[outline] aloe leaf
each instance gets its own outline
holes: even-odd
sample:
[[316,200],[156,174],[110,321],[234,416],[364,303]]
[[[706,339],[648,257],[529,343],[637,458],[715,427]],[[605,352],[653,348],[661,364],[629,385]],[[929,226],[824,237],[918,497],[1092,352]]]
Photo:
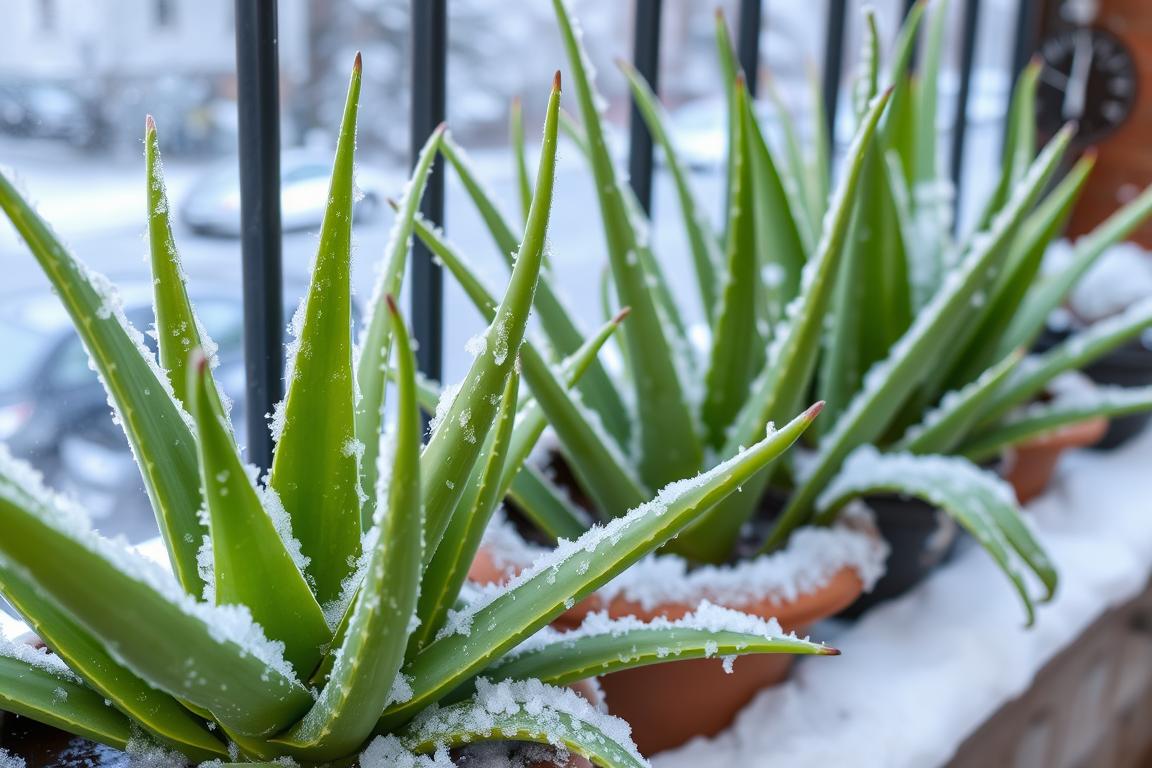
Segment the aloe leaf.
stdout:
[[864,38],[861,45],[860,60],[857,65],[857,72],[852,91],[852,99],[855,116],[858,122],[864,118],[871,102],[879,93],[880,46],[875,8],[870,7],[863,8],[864,26],[863,32]]
[[923,48],[924,54],[916,79],[915,103],[916,125],[915,132],[916,142],[912,177],[917,184],[934,184],[940,180],[937,140],[937,120],[939,93],[939,75],[950,11],[948,0],[941,0],[933,4]]
[[[192,309],[187,292],[184,275],[170,223],[170,207],[167,196],[155,123],[150,114],[146,119],[145,149],[149,246],[156,322],[156,334],[160,365],[166,371],[175,398],[187,408],[189,403],[187,363],[192,350],[204,349],[210,360],[214,359],[215,344],[207,337]],[[223,398],[213,381],[208,391],[224,411]]]
[[909,428],[896,444],[896,449],[918,454],[927,453],[948,454],[960,443],[978,422],[987,404],[1013,372],[1023,358],[1023,352],[1018,350],[984,371],[980,376],[962,388],[946,394],[935,408],[927,412],[921,421]]
[[842,256],[865,153],[871,141],[877,124],[888,102],[888,92],[875,99],[845,158],[844,172],[835,195],[818,248],[806,265],[802,277],[800,291],[785,312],[785,321],[775,330],[764,372],[753,383],[746,403],[730,432],[722,455],[733,455],[741,444],[746,444],[755,438],[769,421],[781,419],[794,412],[807,393],[819,347],[818,342],[831,296],[839,263]]
[[1036,154],[1036,131],[1035,127],[1036,95],[1042,63],[1037,59],[1029,63],[1018,78],[1009,104],[1008,123],[1002,155],[1002,170],[996,186],[987,201],[985,208],[977,221],[976,231],[984,230],[1004,205]]
[[667,626],[646,627],[638,622],[606,621],[592,634],[581,629],[570,633],[552,633],[547,639],[524,650],[516,649],[483,672],[483,676],[494,680],[535,678],[552,685],[567,685],[588,678],[648,665],[694,659],[728,657],[739,655],[777,653],[800,655],[838,655],[836,649],[784,634],[777,626],[774,634],[728,629],[716,629],[677,622],[666,622]]
[[843,470],[824,491],[817,503],[820,521],[830,521],[846,503],[855,497],[881,493],[897,493],[924,499],[947,513],[973,535],[1010,579],[1020,596],[1026,610],[1028,626],[1034,619],[1033,601],[1020,571],[1021,565],[1032,571],[1042,582],[1046,590],[1045,601],[1053,596],[1057,583],[1057,574],[1045,552],[1023,522],[1011,488],[992,473],[983,471],[964,459],[942,456],[914,456],[910,454],[882,454],[872,447],[859,448],[846,463]]
[[[523,376],[547,419],[553,426],[581,484],[593,497],[599,509],[607,515],[617,514],[642,502],[646,493],[641,480],[631,473],[631,463],[622,456],[618,445],[607,432],[607,427],[595,412],[585,407],[560,379],[532,342],[528,341],[519,349]],[[417,233],[455,277],[482,315],[494,318],[492,296],[464,259],[437,233],[417,219]]]
[[375,541],[368,549],[365,573],[330,674],[313,707],[287,734],[274,740],[292,753],[315,762],[347,756],[368,738],[380,713],[394,696],[393,685],[401,665],[421,585],[423,520],[420,487],[421,425],[415,390],[415,362],[408,333],[391,296],[386,297],[397,349],[399,389],[395,445],[387,480],[379,484],[376,493],[382,498],[375,511]]
[[812,422],[821,407],[818,403],[780,430],[774,431],[744,452],[702,474],[667,486],[655,499],[565,545],[520,574],[512,583],[454,616],[442,635],[415,657],[405,670],[411,681],[412,698],[386,712],[380,726],[387,728],[406,721],[420,710],[477,673],[588,594],[602,586],[640,558],[667,542],[707,509],[730,494],[784,452]]
[[992,429],[978,435],[961,446],[959,452],[976,462],[992,459],[1003,449],[1027,440],[1056,432],[1065,427],[1099,417],[1113,418],[1152,410],[1152,387],[1121,387],[1101,386],[1089,388],[1083,392],[1061,396],[1051,401],[1036,403],[1026,407],[1020,413],[1009,416]]
[[829,135],[829,124],[822,91],[823,85],[817,69],[810,62],[806,70],[812,108],[812,130],[811,159],[807,176],[811,182],[808,186],[810,195],[808,209],[812,222],[812,231],[818,234],[822,229],[823,221],[829,202],[829,194],[831,179],[831,164],[829,156],[833,143],[833,137]]
[[457,510],[454,514],[440,546],[426,568],[421,582],[417,614],[420,624],[411,634],[407,653],[409,657],[426,645],[441,628],[465,581],[488,524],[504,494],[500,482],[505,467],[515,419],[516,402],[519,389],[519,373],[514,369],[505,387],[493,427],[485,444],[484,454],[475,466]]
[[173,397],[168,380],[145,345],[143,336],[127,322],[115,293],[105,278],[89,270],[65,249],[46,222],[23,200],[7,177],[0,173],[0,206],[34,255],[72,319],[116,411],[142,473],[143,479],[175,572],[183,588],[190,593],[198,593],[201,587],[196,561],[199,544],[206,530],[198,518],[200,500],[195,440],[187,415]]
[[752,197],[752,179],[749,156],[747,105],[747,92],[741,81],[737,86],[736,105],[741,118],[735,127],[731,184],[729,190],[729,214],[726,265],[722,273],[721,295],[714,320],[714,333],[704,385],[704,396],[701,405],[701,418],[707,443],[718,448],[726,438],[726,429],[746,398],[748,384],[762,363],[763,340],[757,326],[758,276]]
[[[306,562],[300,552],[290,553],[289,546],[295,547],[288,524],[284,511],[272,512],[266,510],[229,432],[228,419],[212,396],[206,357],[198,353],[192,367],[188,368],[190,404],[196,421],[202,482],[210,532],[214,602],[219,605],[244,605],[250,609],[254,620],[262,626],[271,638],[285,642],[285,656],[301,676],[313,670],[332,634],[301,570]],[[283,519],[274,521],[273,514],[283,515]]]
[[811,247],[802,234],[803,210],[795,203],[801,196],[799,191],[790,188],[788,178],[779,172],[777,164],[758,123],[751,99],[745,96],[743,112],[747,159],[751,185],[752,225],[760,270],[753,280],[758,285],[763,285],[767,296],[767,319],[773,326],[781,321],[784,308],[795,296],[799,289],[802,270]]
[[518,191],[521,208],[521,214],[526,224],[532,199],[532,184],[526,156],[522,108],[520,98],[513,98],[510,113],[510,141],[514,159]]
[[322,604],[337,600],[350,563],[359,554],[361,521],[360,457],[355,424],[355,383],[353,373],[350,276],[355,132],[362,66],[358,54],[352,72],[310,288],[297,314],[300,319],[296,350],[290,353],[285,377],[287,393],[272,426],[277,440],[269,481],[284,505],[303,554],[310,559],[309,569],[317,598]]
[[1071,289],[1106,250],[1116,243],[1126,238],[1152,215],[1152,185],[1134,199],[1114,213],[1087,235],[1078,240],[1069,265],[1056,274],[1042,279],[1031,291],[1015,315],[1000,344],[1000,348],[1030,347],[1043,328],[1050,313],[1059,306]]
[[400,745],[411,753],[433,753],[445,746],[451,747],[496,740],[533,742],[560,747],[569,754],[582,757],[604,768],[647,768],[648,764],[631,743],[629,728],[624,722],[602,714],[571,690],[550,688],[537,682],[493,685],[483,682],[473,699],[431,711],[416,720],[398,733]]
[[0,710],[27,717],[75,735],[119,749],[125,749],[133,734],[131,721],[105,701],[103,696],[89,688],[77,677],[64,668],[51,664],[51,658],[30,648],[25,652],[21,649],[0,647]]
[[237,606],[211,606],[196,602],[156,567],[80,526],[74,513],[29,480],[27,468],[8,459],[0,469],[7,482],[0,484],[0,524],[6,535],[0,538],[0,559],[39,587],[39,591],[113,653],[116,660],[152,686],[211,713],[221,725],[244,736],[260,737],[276,732],[303,715],[312,700],[278,650],[252,621],[247,609]]
[[638,244],[605,140],[598,108],[599,99],[590,80],[586,53],[574,29],[563,0],[552,0],[570,64],[589,146],[609,259],[620,304],[632,307],[632,317],[623,332],[628,359],[632,368],[639,427],[637,465],[644,483],[654,487],[690,474],[699,468],[702,457],[701,441],[695,430],[693,415],[677,370],[668,331],[657,309],[657,303],[637,255]]
[[[517,238],[479,179],[462,149],[447,136],[441,152],[453,167],[481,215],[508,265],[512,267],[512,256],[519,246]],[[543,329],[555,352],[561,356],[572,354],[583,342],[583,334],[553,286],[545,261],[537,287],[534,302]],[[622,446],[627,443],[631,421],[617,388],[601,364],[596,361],[579,387],[588,403],[602,418],[609,427],[613,436]],[[437,255],[446,260],[457,253],[444,236],[421,220],[417,225],[417,234]],[[485,317],[491,317],[491,310],[480,308]],[[463,281],[458,269],[453,271],[457,279]],[[451,251],[446,256],[442,250]],[[457,257],[456,262],[465,263]]]
[[[736,78],[741,69],[731,42],[731,37],[722,8],[717,7],[715,13],[714,37],[720,67],[721,87],[725,97],[726,111],[727,145],[725,176],[725,189],[731,189],[735,172],[735,158],[733,153],[737,143],[737,127],[740,119],[736,103],[735,88]],[[725,220],[726,227],[722,237],[722,242],[727,242],[730,237]]]
[[1066,128],[1061,131],[1044,150],[985,235],[977,239],[962,262],[883,361],[875,365],[865,377],[863,386],[821,445],[810,474],[794,493],[765,544],[765,548],[778,547],[786,541],[791,531],[807,519],[813,503],[827,482],[836,474],[845,458],[858,446],[876,440],[889,425],[907,399],[928,374],[936,356],[954,332],[968,317],[972,297],[986,283],[988,274],[1013,237],[1019,221],[1032,206],[1055,171],[1071,137],[1071,131]]
[[578,537],[590,526],[588,514],[573,503],[566,493],[545,477],[541,471],[530,465],[524,465],[513,478],[508,488],[508,496],[524,516],[531,521],[534,528],[553,541],[563,538],[571,540]]
[[450,521],[492,422],[503,389],[521,347],[541,266],[553,193],[556,155],[557,117],[560,95],[560,77],[557,71],[549,100],[536,187],[526,231],[506,293],[485,335],[485,348],[474,360],[459,390],[434,430],[421,458],[425,512],[425,558],[432,557]]
[[1063,228],[1094,163],[1094,157],[1081,158],[1023,223],[1000,272],[979,309],[980,314],[972,319],[951,344],[954,360],[945,360],[939,371],[946,371],[944,381],[962,384],[968,383],[980,373],[994,357],[994,351],[1029,291],[1034,285],[1048,246]]
[[1094,324],[1072,336],[1044,353],[1026,361],[1012,378],[1008,380],[988,403],[981,415],[981,424],[987,425],[995,422],[1014,408],[1038,395],[1059,374],[1083,367],[1137,336],[1152,325],[1152,299],[1146,299],[1131,306],[1121,314]]
[[367,529],[374,513],[379,438],[381,434],[385,397],[386,375],[391,346],[391,320],[384,297],[400,295],[413,227],[432,166],[444,135],[443,125],[434,131],[420,151],[411,178],[397,207],[397,212],[383,256],[383,267],[378,275],[372,300],[366,313],[368,320],[357,345],[355,353],[356,379],[360,397],[356,410],[356,437],[365,449],[360,463],[362,488],[366,497],[361,511],[361,526]]
[[0,562],[0,592],[49,648],[103,700],[107,700],[155,738],[195,759],[206,760],[226,755],[223,745],[206,729],[205,724],[174,698],[153,688],[112,658],[105,647],[64,612],[42,596],[34,585],[17,570]]
[[881,130],[884,145],[895,150],[900,158],[905,179],[912,179],[916,145],[919,138],[916,134],[916,104],[912,81],[907,75],[916,46],[918,29],[924,13],[925,3],[921,0],[910,7],[899,30],[893,46],[894,53],[889,64],[888,81],[892,90],[891,104]]
[[617,64],[627,79],[636,105],[652,136],[660,147],[673,181],[681,211],[681,220],[684,226],[690,250],[705,317],[711,318],[714,313],[718,264],[720,260],[716,237],[691,188],[686,170],[666,127],[668,118],[651,88],[630,63],[618,59]]
[[[802,149],[799,137],[799,129],[792,113],[784,103],[771,78],[764,78],[762,85],[774,108],[774,117],[783,134],[786,166],[779,169],[782,183],[790,192],[796,220],[796,226],[805,256],[812,252],[819,235],[821,214],[814,214],[812,210],[821,182],[815,178],[815,171]],[[815,203],[822,210],[823,202]]]

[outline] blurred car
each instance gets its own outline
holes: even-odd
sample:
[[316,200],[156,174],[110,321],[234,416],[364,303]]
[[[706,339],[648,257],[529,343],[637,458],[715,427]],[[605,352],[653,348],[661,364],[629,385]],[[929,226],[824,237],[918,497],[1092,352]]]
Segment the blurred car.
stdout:
[[[53,295],[44,294],[5,300],[0,306],[0,347],[6,351],[6,365],[0,368],[0,441],[6,443],[13,455],[31,462],[44,474],[49,485],[79,500],[102,532],[109,535],[122,534],[134,542],[155,535],[155,523],[123,430],[110,417],[107,397],[88,361],[88,356],[63,307]],[[242,317],[239,300],[221,295],[193,296],[199,317],[219,347],[220,364],[215,374],[223,390],[234,399],[243,394]],[[140,330],[150,328],[154,319],[149,296],[144,288],[124,292],[127,318]],[[243,411],[239,403],[231,415],[238,425],[242,423]],[[146,344],[155,352],[155,340],[146,334]]]
[[[284,232],[318,228],[321,224],[328,197],[333,158],[310,150],[286,151],[281,158],[281,215]],[[193,186],[180,209],[181,218],[186,225],[200,233],[237,237],[241,234],[240,211],[240,185],[237,159],[233,159],[210,173]],[[372,220],[380,214],[384,203],[383,184],[379,178],[361,169],[357,171],[358,197],[354,210],[354,220],[358,223]]]
[[64,84],[49,82],[10,81],[0,84],[0,130],[9,134],[35,138],[62,140],[76,146],[87,146],[97,134],[93,111],[83,97]]

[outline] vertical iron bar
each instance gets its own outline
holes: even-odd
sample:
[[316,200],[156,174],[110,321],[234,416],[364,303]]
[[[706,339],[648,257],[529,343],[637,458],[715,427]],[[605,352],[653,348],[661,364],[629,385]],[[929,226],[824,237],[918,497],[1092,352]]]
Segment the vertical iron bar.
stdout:
[[750,96],[755,99],[757,92],[760,52],[760,41],[762,22],[762,0],[741,0],[739,11],[738,38],[738,59],[745,76],[745,80]]
[[[911,51],[908,68],[910,72],[916,72],[918,61],[918,45],[913,44]],[[904,9],[904,13],[902,17],[902,23],[906,22],[907,18],[920,0],[905,0]],[[932,10],[939,11],[939,7]]]
[[[649,84],[654,92],[658,93],[659,57],[662,0],[637,0],[635,9],[633,63],[638,72]],[[638,202],[646,213],[651,213],[653,172],[653,140],[634,100],[630,114],[629,180]]]
[[282,396],[283,349],[282,244],[280,196],[280,161],[277,0],[235,0],[235,23],[242,251],[244,339],[248,457],[258,468],[269,469],[272,457],[272,438],[265,419]]
[[956,109],[950,153],[950,172],[954,189],[954,208],[953,225],[958,227],[959,219],[958,215],[962,188],[962,166],[968,121],[968,109],[975,50],[976,34],[979,23],[980,0],[965,0],[962,32],[959,88],[957,94]]
[[[411,0],[412,20],[411,62],[412,94],[410,129],[410,157],[413,165],[426,138],[446,119],[447,4],[446,0]],[[413,334],[418,341],[417,359],[421,372],[438,382],[442,377],[443,353],[443,270],[433,261],[431,252],[418,240],[413,245],[411,300]],[[422,200],[421,213],[432,222],[442,225],[444,218],[444,179],[442,159],[437,157]]]
[[843,51],[846,13],[846,0],[827,0],[827,22],[825,44],[825,57],[823,73],[823,85],[828,138],[831,152],[834,152],[836,144],[836,123],[840,84],[842,73]]
[[1037,13],[1040,3],[1036,0],[1020,0],[1017,13],[1014,48],[1012,62],[1011,80],[1012,92],[1021,73],[1028,63],[1036,49]]

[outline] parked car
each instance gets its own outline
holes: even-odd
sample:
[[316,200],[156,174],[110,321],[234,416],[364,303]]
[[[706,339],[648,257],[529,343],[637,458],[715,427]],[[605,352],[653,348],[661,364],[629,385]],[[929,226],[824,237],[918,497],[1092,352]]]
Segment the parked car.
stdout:
[[[320,227],[327,201],[332,157],[309,150],[294,150],[284,153],[281,160],[281,204],[282,226],[286,232]],[[236,237],[240,236],[240,187],[237,159],[233,159],[215,169],[194,185],[180,209],[181,219],[193,230],[201,233]],[[361,169],[356,178],[362,195],[355,206],[354,215],[357,222],[369,221],[379,215],[385,198],[382,181],[371,172]]]

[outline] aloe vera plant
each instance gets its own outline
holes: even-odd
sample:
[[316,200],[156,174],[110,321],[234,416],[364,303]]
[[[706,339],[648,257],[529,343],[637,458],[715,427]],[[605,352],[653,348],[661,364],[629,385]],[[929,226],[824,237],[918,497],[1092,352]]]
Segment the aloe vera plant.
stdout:
[[[848,500],[888,491],[928,499],[972,531],[1015,583],[1031,622],[1034,602],[1015,566],[1019,561],[1036,575],[1050,598],[1058,577],[999,478],[949,457],[993,458],[1000,448],[1082,418],[1152,407],[1150,392],[1106,393],[1018,413],[1058,375],[1078,367],[1152,325],[1152,307],[1140,306],[1083,341],[1067,343],[1034,360],[1021,354],[1041,330],[1046,316],[1097,255],[1152,214],[1152,190],[1136,198],[1082,242],[1066,272],[1038,280],[1043,250],[1059,231],[1093,163],[1089,155],[1055,182],[1073,128],[1064,129],[1037,154],[1031,116],[1037,72],[1034,64],[1023,74],[1014,97],[1002,175],[973,234],[959,240],[952,236],[951,185],[937,163],[935,107],[945,8],[934,9],[919,75],[907,72],[926,4],[914,5],[885,63],[874,18],[868,11],[860,70],[853,96],[857,127],[833,186],[822,137],[805,149],[787,111],[779,110],[780,138],[758,123],[721,15],[717,15],[717,42],[729,107],[728,207],[723,225],[715,228],[701,210],[655,94],[627,63],[620,66],[669,171],[711,341],[705,351],[692,348],[679,305],[670,296],[647,234],[648,222],[621,180],[605,144],[598,96],[577,26],[563,0],[552,0],[574,77],[581,122],[567,127],[595,177],[610,273],[610,294],[633,309],[622,331],[623,376],[598,370],[596,389],[580,387],[576,398],[543,392],[525,375],[559,440],[560,453],[597,513],[608,520],[675,474],[694,472],[734,455],[772,423],[785,421],[815,390],[829,410],[811,433],[809,461],[758,471],[739,493],[714,506],[665,549],[699,562],[726,563],[770,486],[787,494],[789,500],[760,545],[761,553],[782,547],[799,525],[830,523]],[[464,182],[503,252],[516,225],[503,218],[460,150],[447,138],[441,150]],[[490,304],[467,261],[429,227],[416,232],[438,253],[482,311]],[[576,325],[556,300],[537,304],[553,357],[572,353],[566,329]],[[555,507],[571,527],[581,524],[570,504]],[[538,297],[555,295],[545,271]],[[619,427],[619,402],[632,403]],[[853,456],[879,448],[864,461]]]
[[[172,573],[93,531],[75,504],[46,490],[30,468],[0,452],[0,591],[44,642],[48,651],[0,641],[0,707],[128,751],[161,748],[188,762],[342,764],[407,765],[427,754],[443,765],[449,749],[494,739],[547,743],[611,767],[644,765],[622,724],[560,686],[591,673],[651,663],[670,652],[690,658],[719,653],[835,653],[729,611],[671,625],[640,628],[609,624],[574,641],[534,635],[572,604],[675,535],[789,448],[819,412],[814,407],[713,470],[641,498],[609,526],[592,528],[545,556],[506,587],[470,596],[464,581],[486,523],[510,488],[532,499],[522,462],[544,426],[536,404],[521,395],[520,379],[541,373],[523,339],[541,266],[553,189],[560,89],[558,73],[549,98],[542,152],[510,283],[493,304],[484,346],[422,446],[418,383],[409,333],[391,297],[400,286],[417,207],[443,132],[430,136],[404,195],[363,335],[355,345],[350,333],[350,263],[355,129],[361,77],[358,55],[350,83],[311,285],[293,324],[297,335],[287,366],[287,396],[272,419],[276,445],[272,469],[263,479],[243,461],[212,373],[211,345],[190,305],[169,218],[155,125],[149,118],[145,135],[149,227],[160,360],[153,357],[121,312],[112,286],[73,257],[5,176],[0,176],[0,205],[54,285],[88,350],[134,451],[167,546]],[[562,393],[586,372],[619,319],[574,348],[556,383]],[[396,379],[395,425],[382,427],[388,376]]]

